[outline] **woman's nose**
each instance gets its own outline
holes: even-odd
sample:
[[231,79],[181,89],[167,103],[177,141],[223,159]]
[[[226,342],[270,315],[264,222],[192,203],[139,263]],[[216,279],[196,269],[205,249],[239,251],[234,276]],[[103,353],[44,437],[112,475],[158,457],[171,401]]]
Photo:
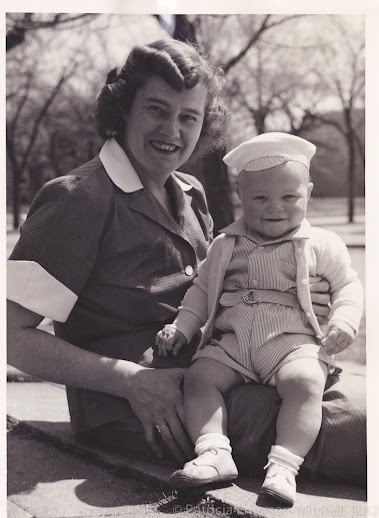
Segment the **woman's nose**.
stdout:
[[168,118],[161,122],[160,131],[163,136],[168,137],[172,139],[176,139],[180,137],[180,127],[178,122],[176,118]]

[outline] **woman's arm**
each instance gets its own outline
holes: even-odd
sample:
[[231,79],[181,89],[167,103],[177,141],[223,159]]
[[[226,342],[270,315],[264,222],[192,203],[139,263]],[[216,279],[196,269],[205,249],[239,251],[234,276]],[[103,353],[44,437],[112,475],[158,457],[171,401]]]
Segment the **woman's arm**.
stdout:
[[191,457],[192,447],[184,428],[183,396],[179,386],[185,369],[166,369],[158,370],[145,368],[129,361],[114,359],[83,350],[57,337],[37,328],[43,317],[12,301],[8,301],[8,363],[21,370],[44,380],[74,387],[104,392],[127,399],[143,426],[147,442],[158,456],[163,455],[157,437],[155,427],[165,425],[161,433],[162,439],[175,457],[182,461]]

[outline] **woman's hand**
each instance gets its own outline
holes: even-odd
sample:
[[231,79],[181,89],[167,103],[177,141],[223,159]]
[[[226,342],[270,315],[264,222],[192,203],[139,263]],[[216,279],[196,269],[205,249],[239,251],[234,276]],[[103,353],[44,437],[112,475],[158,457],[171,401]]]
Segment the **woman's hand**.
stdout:
[[43,317],[9,300],[8,305],[8,362],[17,368],[41,379],[74,387],[103,392],[128,399],[134,412],[142,423],[148,444],[158,456],[163,455],[156,426],[160,428],[161,438],[175,458],[183,462],[193,456],[193,446],[184,427],[183,394],[179,386],[186,369],[148,369],[129,361],[110,358],[81,349],[49,333],[36,329]]
[[328,317],[330,313],[330,304],[329,285],[328,281],[318,276],[309,278],[310,292],[312,302],[312,306],[315,313],[320,324],[324,324],[328,321]]
[[140,368],[131,376],[127,380],[127,391],[126,396],[134,412],[142,424],[147,442],[156,455],[161,458],[163,454],[161,446],[162,440],[174,457],[182,463],[193,457],[193,446],[184,426],[185,419],[184,415],[183,394],[180,388],[180,383],[186,370],[180,368],[164,369]]

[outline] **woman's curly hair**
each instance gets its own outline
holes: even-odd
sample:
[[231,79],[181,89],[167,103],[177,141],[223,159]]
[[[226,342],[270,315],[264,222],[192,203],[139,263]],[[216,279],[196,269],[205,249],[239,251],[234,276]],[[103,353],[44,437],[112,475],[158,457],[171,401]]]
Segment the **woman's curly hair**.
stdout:
[[96,118],[99,135],[106,139],[124,134],[124,123],[123,114],[127,113],[133,102],[137,91],[143,86],[148,78],[157,75],[161,77],[173,88],[177,90],[190,89],[200,83],[207,87],[208,93],[202,130],[195,151],[196,156],[220,148],[224,143],[227,123],[229,119],[229,112],[221,98],[221,93],[224,82],[224,75],[222,69],[212,66],[205,58],[193,45],[175,40],[160,40],[145,46],[137,46],[132,49],[125,64],[121,69],[115,68],[108,73],[105,85],[97,96],[96,103]]

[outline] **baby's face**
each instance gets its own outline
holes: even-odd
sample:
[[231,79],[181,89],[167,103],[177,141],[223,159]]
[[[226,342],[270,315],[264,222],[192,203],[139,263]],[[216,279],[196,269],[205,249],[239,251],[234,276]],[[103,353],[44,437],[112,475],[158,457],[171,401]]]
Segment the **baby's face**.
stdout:
[[309,181],[309,171],[302,163],[290,161],[273,168],[262,171],[254,172],[242,171],[238,181],[238,191],[241,201],[245,221],[249,227],[267,238],[278,238],[284,236],[300,225],[306,215],[307,205],[313,186]]

